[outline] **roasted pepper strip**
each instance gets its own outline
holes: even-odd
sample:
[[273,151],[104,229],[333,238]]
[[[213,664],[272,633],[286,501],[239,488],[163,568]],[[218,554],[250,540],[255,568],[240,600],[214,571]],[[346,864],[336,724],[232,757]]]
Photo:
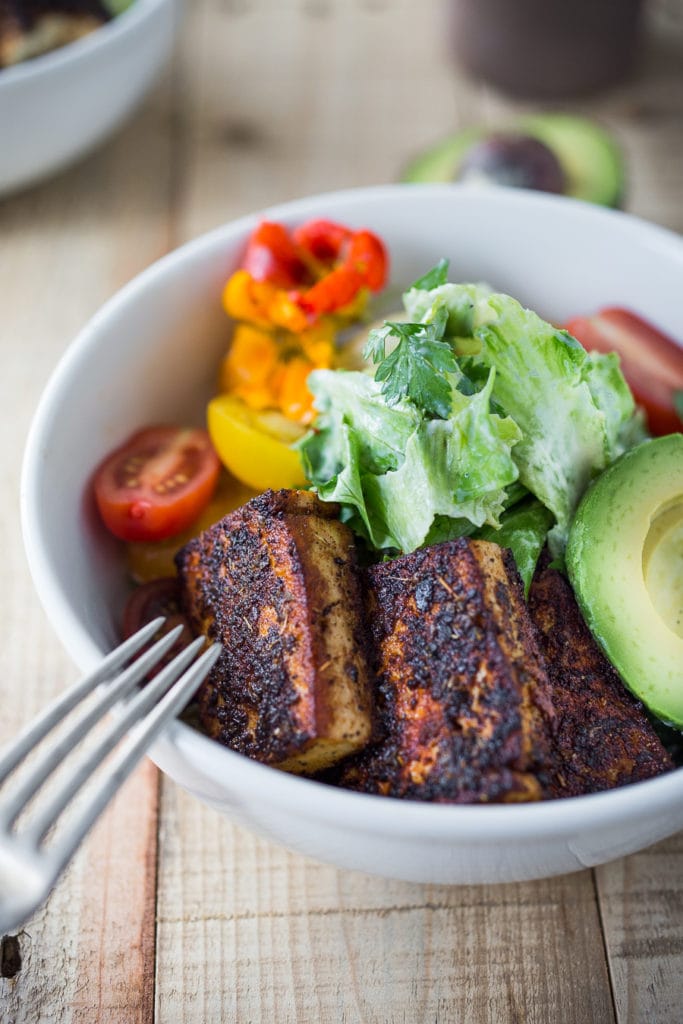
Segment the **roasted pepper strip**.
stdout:
[[344,244],[348,242],[353,233],[349,228],[334,222],[323,219],[315,219],[307,222],[293,230],[292,237],[297,246],[315,260],[328,265],[333,264],[340,256]]
[[228,315],[241,322],[236,329],[231,348],[221,367],[220,385],[223,391],[239,397],[251,410],[278,409],[293,420],[306,424],[313,419],[312,398],[305,381],[312,369],[333,366],[335,335],[340,325],[362,313],[369,290],[379,290],[386,281],[388,262],[385,246],[377,236],[364,229],[356,231],[335,222],[317,218],[289,231],[284,225],[266,221],[258,225],[249,240],[242,265],[229,279],[223,291],[223,304]]
[[268,281],[280,288],[289,289],[297,287],[311,279],[311,273],[299,249],[282,224],[264,221],[255,230],[250,237],[242,264],[243,268],[257,281]]
[[284,225],[262,221],[249,240],[242,267],[229,281],[224,292],[224,305],[229,315],[263,326],[270,324],[284,327],[297,333],[323,315],[335,313],[350,305],[365,287],[375,292],[385,285],[388,266],[386,250],[378,236],[365,229],[355,231],[334,222],[318,219],[302,225],[289,234]]
[[298,334],[309,326],[309,319],[300,306],[293,300],[288,292],[277,287],[269,281],[257,281],[245,269],[239,269],[228,279],[223,292],[223,306],[229,316],[239,321],[244,321],[265,328],[281,327]]

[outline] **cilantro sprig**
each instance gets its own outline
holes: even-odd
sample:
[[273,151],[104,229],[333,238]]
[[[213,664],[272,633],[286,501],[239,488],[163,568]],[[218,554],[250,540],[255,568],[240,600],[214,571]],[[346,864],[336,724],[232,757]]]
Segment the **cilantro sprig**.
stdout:
[[[430,323],[386,322],[382,328],[371,331],[363,353],[364,357],[377,365],[375,380],[382,383],[382,393],[390,406],[406,398],[427,415],[445,419],[450,414],[452,407],[451,383],[446,374],[458,372],[458,364],[451,346],[442,340],[448,318],[447,308],[441,306]],[[389,338],[393,340],[394,346],[387,352]]]

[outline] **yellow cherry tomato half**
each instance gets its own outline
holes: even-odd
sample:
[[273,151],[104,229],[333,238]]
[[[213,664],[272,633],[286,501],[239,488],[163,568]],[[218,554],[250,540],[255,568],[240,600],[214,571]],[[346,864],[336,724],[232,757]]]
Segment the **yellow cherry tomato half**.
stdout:
[[270,489],[303,487],[307,483],[298,453],[289,446],[304,434],[304,429],[281,414],[272,410],[260,412],[251,409],[241,400],[232,395],[222,394],[209,401],[207,412],[207,426],[214,448],[226,468],[239,480],[258,491]]

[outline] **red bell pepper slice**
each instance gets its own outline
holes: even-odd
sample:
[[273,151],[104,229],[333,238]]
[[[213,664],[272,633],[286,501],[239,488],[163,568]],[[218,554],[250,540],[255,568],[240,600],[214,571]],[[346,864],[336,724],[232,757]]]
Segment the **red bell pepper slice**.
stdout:
[[249,240],[241,268],[257,281],[265,281],[290,293],[289,297],[313,320],[322,315],[333,313],[349,305],[364,287],[376,292],[385,285],[388,269],[388,256],[382,241],[373,233],[365,229],[355,231],[343,225],[323,219],[314,219],[290,231],[282,224],[264,221],[255,230]]
[[294,230],[292,239],[316,260],[323,263],[341,262],[342,267],[355,270],[363,280],[363,284],[374,291],[381,289],[386,281],[388,266],[388,256],[384,245],[377,235],[366,229],[354,231],[345,226],[327,220],[320,219],[307,222]]
[[300,253],[285,227],[278,223],[262,221],[250,237],[241,266],[257,281],[268,281],[278,287],[287,289],[300,287],[310,280],[309,270]]
[[351,303],[365,283],[362,275],[351,267],[341,266],[332,270],[308,290],[298,295],[296,300],[303,310],[314,318],[337,311]]
[[304,223],[293,230],[292,237],[295,244],[308,253],[316,260],[325,263],[332,263],[339,258],[343,247],[352,235],[352,231],[347,227],[325,219],[316,219]]
[[388,267],[388,258],[385,247],[378,236],[367,230],[354,232],[350,240],[346,260],[346,265],[352,267],[362,275],[367,286],[373,291],[379,291],[386,282]]

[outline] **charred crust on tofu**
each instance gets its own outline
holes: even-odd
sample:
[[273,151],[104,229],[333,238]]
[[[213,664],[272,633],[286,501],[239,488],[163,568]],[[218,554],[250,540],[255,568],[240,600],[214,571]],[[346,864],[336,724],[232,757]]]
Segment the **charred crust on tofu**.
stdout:
[[352,534],[336,517],[335,511],[308,492],[265,492],[219,522],[180,551],[177,557],[185,611],[194,629],[222,642],[225,648],[199,698],[202,726],[219,741],[258,760],[294,771],[316,771],[361,748],[371,739],[373,718],[360,590]]
[[673,764],[647,717],[641,703],[626,689],[617,673],[598,647],[583,620],[569,583],[558,571],[549,567],[549,558],[545,554],[533,579],[529,595],[529,611],[537,629],[552,685],[553,701],[556,711],[552,737],[555,768],[548,791],[550,797],[573,796],[605,790],[653,777],[673,768]]
[[195,631],[223,643],[222,655],[199,694],[199,715],[203,731],[237,751],[281,769],[308,774],[332,784],[370,793],[434,802],[471,803],[531,801],[599,791],[657,775],[673,766],[638,701],[628,692],[591,637],[567,581],[542,558],[526,605],[512,553],[493,543],[463,538],[430,547],[360,570],[353,537],[338,517],[339,508],[306,491],[268,491],[239,508],[184,547],[176,556],[185,612]]
[[421,550],[367,570],[366,610],[371,629],[380,724],[385,738],[345,764],[338,782],[354,789],[422,800],[466,803],[538,799],[542,794],[542,781],[550,762],[548,720],[552,715],[547,679],[531,625],[527,617],[518,577],[510,555],[495,545],[461,539]]

